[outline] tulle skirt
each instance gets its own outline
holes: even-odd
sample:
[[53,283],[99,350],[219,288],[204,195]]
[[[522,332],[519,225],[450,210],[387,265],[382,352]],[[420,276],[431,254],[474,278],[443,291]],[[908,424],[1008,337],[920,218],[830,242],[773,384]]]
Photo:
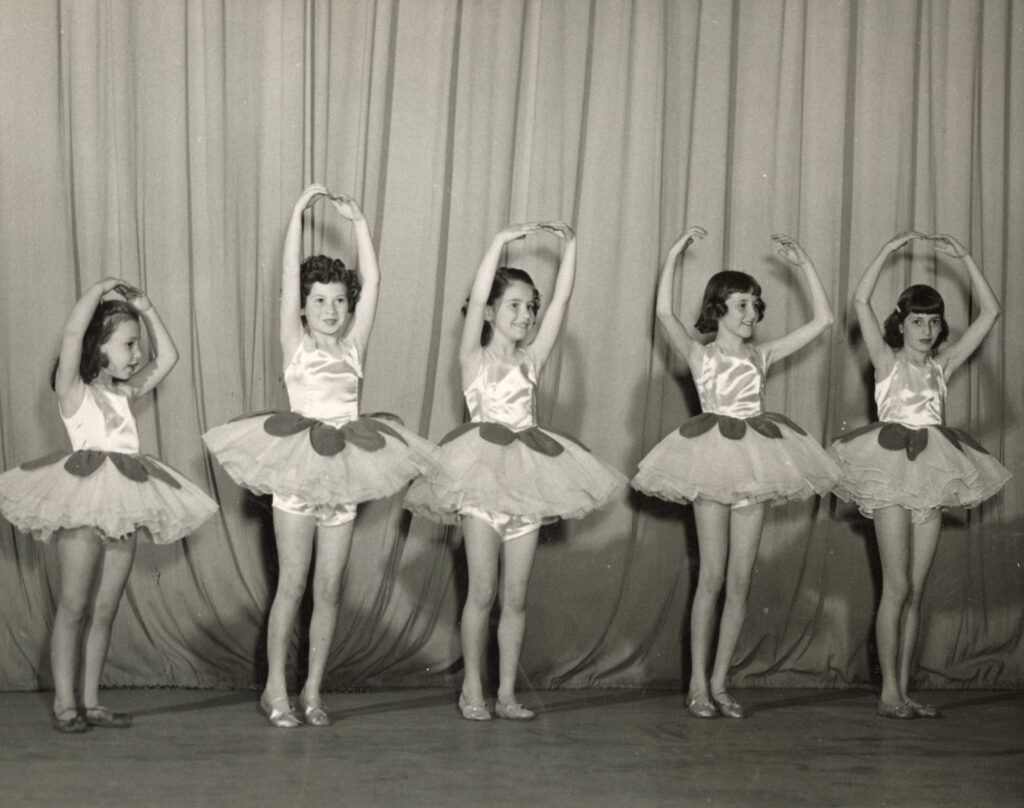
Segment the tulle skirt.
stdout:
[[414,482],[405,498],[405,508],[439,523],[455,524],[460,512],[468,508],[516,516],[542,523],[562,519],[578,518],[605,505],[626,484],[626,478],[619,472],[593,456],[588,449],[571,437],[553,430],[531,427],[515,432],[500,424],[488,422],[466,423],[449,434],[440,443],[440,458],[435,470]]
[[296,496],[313,506],[333,506],[359,503],[392,495],[414,478],[431,468],[438,448],[404,427],[396,416],[383,413],[362,416],[338,428],[288,411],[248,416],[211,429],[202,436],[208,449],[238,484],[257,493]]
[[0,511],[9,522],[40,541],[48,542],[59,529],[94,527],[105,541],[124,539],[139,528],[145,528],[154,543],[165,544],[178,540],[191,533],[217,510],[217,503],[175,470],[149,455],[133,455],[95,450],[81,450],[70,453],[56,453],[0,474]]
[[769,412],[743,420],[709,412],[690,419],[656,445],[641,461],[631,485],[639,491],[665,500],[682,503],[703,499],[739,507],[759,503],[777,504],[828,493],[836,483],[840,471],[824,449],[799,426],[783,415]]
[[913,522],[923,521],[935,508],[972,507],[994,495],[1013,475],[966,432],[944,426],[930,426],[918,429],[909,428],[897,423],[877,422],[847,434],[831,444],[830,455],[839,463],[841,478],[834,492],[842,499],[855,502],[864,515],[870,517],[875,509],[896,505],[911,510]]

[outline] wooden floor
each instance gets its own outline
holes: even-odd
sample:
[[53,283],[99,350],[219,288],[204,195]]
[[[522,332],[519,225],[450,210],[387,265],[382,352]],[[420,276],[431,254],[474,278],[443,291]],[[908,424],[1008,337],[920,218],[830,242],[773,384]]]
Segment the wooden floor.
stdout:
[[865,690],[782,690],[734,691],[752,713],[746,720],[695,720],[686,716],[681,692],[604,690],[541,692],[523,700],[540,710],[536,721],[475,723],[459,719],[451,691],[416,690],[330,695],[327,705],[338,720],[329,728],[272,729],[261,716],[253,691],[121,690],[104,692],[107,705],[135,713],[135,725],[127,730],[94,729],[83,736],[64,736],[50,729],[47,718],[50,693],[0,693],[0,806],[58,806],[373,806],[704,806],[1024,806],[1024,692],[931,692],[922,695],[945,712],[941,720],[893,721],[874,716],[875,695]]

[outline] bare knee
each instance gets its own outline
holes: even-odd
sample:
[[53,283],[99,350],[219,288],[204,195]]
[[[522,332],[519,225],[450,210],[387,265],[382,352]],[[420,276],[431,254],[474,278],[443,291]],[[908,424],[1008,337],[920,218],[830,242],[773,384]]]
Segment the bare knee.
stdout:
[[336,579],[328,581],[314,581],[313,593],[314,597],[314,603],[317,605],[325,605],[331,607],[337,607],[340,601],[341,587],[340,577]]
[[891,604],[902,607],[908,600],[911,590],[910,582],[906,576],[901,576],[890,575],[883,580],[882,599]]
[[518,616],[524,615],[526,607],[527,591],[526,587],[509,587],[503,594],[501,607],[503,616],[506,613]]
[[467,596],[467,605],[477,609],[488,610],[492,607],[496,596],[496,583],[493,579],[484,581],[474,580],[470,579]]
[[696,597],[703,599],[717,599],[724,585],[725,579],[723,573],[715,571],[702,567],[699,574],[696,592]]
[[301,601],[306,589],[307,581],[307,577],[283,572],[279,575],[275,598],[283,601],[297,604]]
[[91,609],[91,603],[87,597],[62,594],[58,602],[56,618],[70,625],[81,626],[89,616]]

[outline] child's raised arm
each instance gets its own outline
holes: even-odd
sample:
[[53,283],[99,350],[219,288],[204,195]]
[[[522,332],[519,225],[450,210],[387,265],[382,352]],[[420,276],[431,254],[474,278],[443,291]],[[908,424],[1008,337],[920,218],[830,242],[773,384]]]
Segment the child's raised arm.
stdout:
[[153,355],[151,360],[144,365],[129,378],[128,383],[133,399],[137,399],[154,389],[176,365],[179,355],[171,336],[155,308],[144,292],[127,284],[121,284],[116,289],[139,314],[146,327]]
[[301,262],[302,216],[305,210],[311,207],[321,197],[329,196],[329,192],[325,186],[315,183],[308,186],[302,193],[294,205],[285,236],[282,261],[282,279],[279,321],[279,334],[283,360],[286,364],[293,355],[303,335],[301,316],[300,268]]
[[805,250],[794,240],[786,235],[775,234],[771,237],[777,246],[777,252],[787,261],[799,267],[811,292],[812,304],[812,317],[810,321],[780,338],[765,343],[762,347],[769,362],[777,361],[801,349],[825,331],[834,321],[832,309],[815,267]]
[[540,223],[524,223],[509,226],[496,234],[478,266],[466,308],[466,315],[459,350],[459,357],[463,380],[470,379],[475,375],[481,349],[480,338],[482,332],[486,307],[503,248],[508,243],[522,238],[540,229]]
[[694,354],[695,349],[701,346],[700,334],[693,325],[687,325],[696,318],[689,318],[685,321],[676,316],[673,310],[673,286],[677,259],[695,239],[703,239],[707,234],[707,230],[699,225],[686,230],[669,249],[664,262],[658,285],[656,299],[656,315],[661,326],[675,351],[684,359],[691,370],[696,366],[697,358]]
[[54,389],[58,396],[62,413],[70,414],[78,410],[84,392],[84,383],[80,374],[83,338],[94,313],[104,295],[124,283],[121,279],[108,277],[96,282],[86,290],[70,312],[64,326],[60,352],[54,380]]
[[932,237],[937,251],[962,259],[968,270],[973,290],[978,300],[979,314],[971,323],[960,339],[939,351],[939,360],[943,366],[947,380],[958,367],[963,364],[978,347],[990,331],[1001,312],[1001,307],[990,285],[971,255],[954,237],[945,234]]
[[870,301],[882,269],[892,253],[903,247],[912,240],[928,237],[914,231],[899,233],[883,246],[874,260],[865,271],[855,291],[853,302],[862,334],[871,362],[877,373],[884,375],[889,371],[893,358],[893,352],[884,340],[882,330],[871,306]]
[[536,334],[528,349],[538,372],[543,367],[557,339],[573,290],[576,267],[576,236],[572,228],[564,222],[558,221],[540,223],[540,229],[549,232],[564,241],[563,252],[551,298]]
[[377,257],[368,224],[359,206],[354,199],[346,195],[340,194],[329,197],[332,203],[341,216],[353,222],[357,242],[360,284],[361,289],[348,335],[355,344],[360,358],[364,355],[374,323],[379,291],[380,275]]

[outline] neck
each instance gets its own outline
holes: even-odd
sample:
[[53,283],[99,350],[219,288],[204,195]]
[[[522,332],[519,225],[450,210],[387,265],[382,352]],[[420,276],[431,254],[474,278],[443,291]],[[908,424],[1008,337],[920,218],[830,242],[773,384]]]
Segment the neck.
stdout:
[[715,341],[718,345],[727,351],[738,353],[742,351],[746,343],[746,340],[731,332],[720,330],[716,334]]
[[519,343],[502,338],[495,332],[492,336],[491,340],[486,347],[490,352],[501,358],[508,359],[513,358],[516,353],[519,349]]
[[931,351],[922,351],[911,348],[904,344],[900,352],[911,362],[915,364],[922,365],[926,364],[928,359],[931,355]]

